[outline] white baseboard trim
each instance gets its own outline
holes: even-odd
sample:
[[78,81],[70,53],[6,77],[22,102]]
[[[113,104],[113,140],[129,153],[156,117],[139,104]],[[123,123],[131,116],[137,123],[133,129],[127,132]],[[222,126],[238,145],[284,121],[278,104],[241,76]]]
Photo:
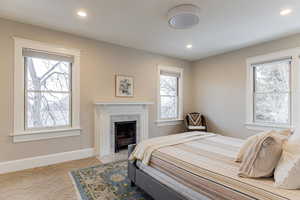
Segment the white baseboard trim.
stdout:
[[59,153],[46,155],[44,156],[40,156],[22,159],[10,161],[2,162],[0,162],[0,174],[18,171],[28,169],[45,166],[74,160],[77,160],[94,156],[94,149],[92,148],[87,148],[85,149],[78,150],[72,151]]

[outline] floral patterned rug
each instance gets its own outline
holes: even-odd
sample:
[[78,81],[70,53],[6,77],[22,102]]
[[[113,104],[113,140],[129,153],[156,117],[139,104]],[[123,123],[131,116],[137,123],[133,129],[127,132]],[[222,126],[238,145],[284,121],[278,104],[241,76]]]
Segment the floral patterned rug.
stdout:
[[136,187],[132,187],[129,180],[127,176],[127,161],[120,161],[118,162],[101,165],[91,167],[77,170],[70,172],[71,177],[78,192],[81,200],[152,200],[152,198],[148,195]]

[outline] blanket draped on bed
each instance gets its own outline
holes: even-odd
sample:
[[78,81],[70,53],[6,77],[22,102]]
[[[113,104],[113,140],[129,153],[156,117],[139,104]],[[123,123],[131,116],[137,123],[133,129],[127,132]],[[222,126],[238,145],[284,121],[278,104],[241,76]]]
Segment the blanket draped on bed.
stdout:
[[135,149],[132,153],[129,158],[129,160],[141,160],[143,164],[148,165],[151,158],[152,153],[160,148],[183,143],[196,140],[207,137],[213,136],[216,134],[211,133],[195,131],[196,132],[187,132],[179,134],[154,138],[143,141],[137,145]]

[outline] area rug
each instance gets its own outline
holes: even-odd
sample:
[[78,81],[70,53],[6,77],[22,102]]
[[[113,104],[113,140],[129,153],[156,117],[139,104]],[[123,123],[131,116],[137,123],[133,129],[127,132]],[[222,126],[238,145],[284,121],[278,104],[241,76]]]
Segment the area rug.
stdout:
[[137,187],[132,187],[129,180],[127,176],[127,161],[121,161],[113,163],[104,164],[72,171],[71,170],[70,175],[76,188],[78,193],[79,199],[84,200],[153,200],[152,198]]

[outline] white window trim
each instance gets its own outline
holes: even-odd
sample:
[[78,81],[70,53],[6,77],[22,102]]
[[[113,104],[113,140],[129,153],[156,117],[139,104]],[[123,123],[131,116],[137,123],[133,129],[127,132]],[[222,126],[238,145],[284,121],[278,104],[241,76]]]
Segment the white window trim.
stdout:
[[[300,99],[300,90],[299,92],[300,86],[300,69],[299,71],[300,63],[300,48],[293,48],[295,49],[290,49],[272,53],[260,56],[252,57],[247,59],[247,67],[246,90],[246,120],[245,125],[247,129],[254,130],[266,130],[273,129],[277,130],[289,128],[294,129],[296,124],[299,123],[299,118],[300,104],[296,104]],[[253,74],[253,64],[277,60],[287,58],[292,58],[291,65],[291,81],[290,79],[291,85],[291,95],[290,116],[291,118],[290,125],[277,125],[258,123],[253,122],[253,102],[253,89],[254,85]]]
[[[156,119],[157,126],[166,126],[182,124],[183,120],[183,75],[184,69],[179,67],[168,66],[158,65],[157,68],[157,121]],[[172,73],[176,73],[180,74],[180,76],[178,80],[178,118],[176,119],[169,119],[163,120],[165,119],[160,119],[160,77],[161,71],[171,72]]]
[[[24,39],[16,37],[13,37],[15,45],[15,50],[14,77],[14,116],[13,133],[10,134],[13,138],[13,142],[21,142],[38,140],[54,138],[80,135],[81,130],[80,127],[80,50],[74,49],[67,49],[60,46]],[[68,128],[39,130],[25,130],[25,112],[24,89],[25,85],[24,80],[24,75],[25,71],[24,64],[24,59],[22,53],[22,48],[28,48],[40,50],[48,52],[53,52],[68,55],[74,56],[74,62],[72,65],[72,127]]]

